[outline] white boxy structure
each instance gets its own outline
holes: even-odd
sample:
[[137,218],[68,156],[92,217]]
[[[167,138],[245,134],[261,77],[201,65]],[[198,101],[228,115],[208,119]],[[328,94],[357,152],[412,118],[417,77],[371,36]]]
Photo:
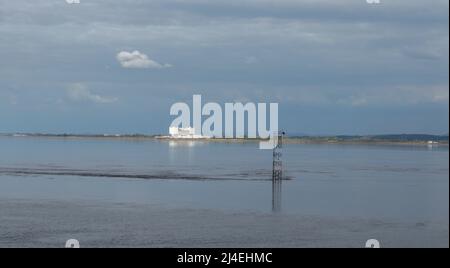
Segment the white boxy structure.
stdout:
[[184,139],[182,138],[189,139],[196,139],[209,138],[209,137],[201,135],[196,135],[195,133],[195,129],[191,127],[185,127],[187,128],[180,127],[182,128],[176,127],[170,127],[169,129],[169,133],[171,138]]

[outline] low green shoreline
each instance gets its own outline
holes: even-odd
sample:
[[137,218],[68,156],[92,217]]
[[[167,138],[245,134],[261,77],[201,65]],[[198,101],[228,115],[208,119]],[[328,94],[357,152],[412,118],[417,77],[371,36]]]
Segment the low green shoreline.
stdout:
[[[291,137],[287,136],[283,138],[283,143],[288,144],[365,144],[388,145],[423,145],[432,146],[439,145],[448,146],[449,142],[447,135],[433,135],[411,134],[396,134],[392,135],[355,136],[305,136]],[[0,134],[0,137],[29,138],[48,138],[71,139],[103,139],[126,140],[153,140],[168,141],[187,142],[191,141],[204,142],[244,143],[249,142],[258,142],[264,139],[240,138],[206,138],[200,139],[178,138],[172,138],[167,136],[157,135],[129,134],[120,135],[74,134],[11,134],[7,134]]]

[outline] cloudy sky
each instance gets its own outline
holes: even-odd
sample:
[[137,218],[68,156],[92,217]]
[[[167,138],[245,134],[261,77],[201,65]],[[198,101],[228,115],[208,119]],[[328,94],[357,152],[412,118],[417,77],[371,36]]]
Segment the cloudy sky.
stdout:
[[292,133],[323,134],[448,133],[449,89],[449,17],[447,0],[381,0],[380,4],[367,4],[365,0],[84,0],[79,4],[69,4],[64,0],[0,0],[0,132],[149,133],[165,133],[173,118],[168,114],[172,103],[182,101],[191,102],[193,94],[202,94],[204,101],[227,102],[279,102],[280,126]]

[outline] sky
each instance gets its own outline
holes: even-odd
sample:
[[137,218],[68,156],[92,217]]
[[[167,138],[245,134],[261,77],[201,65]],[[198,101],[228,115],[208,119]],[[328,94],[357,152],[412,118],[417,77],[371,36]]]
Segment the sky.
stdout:
[[126,133],[165,134],[174,117],[169,114],[171,105],[176,102],[192,103],[192,94],[201,94],[204,102],[275,102],[279,104],[279,126],[289,133],[315,135],[416,133],[447,134],[449,127],[449,2],[445,0],[381,0],[379,4],[369,4],[364,0],[155,0],[80,0],[80,4],[70,4],[65,0],[0,0],[0,133],[23,132],[58,133]]

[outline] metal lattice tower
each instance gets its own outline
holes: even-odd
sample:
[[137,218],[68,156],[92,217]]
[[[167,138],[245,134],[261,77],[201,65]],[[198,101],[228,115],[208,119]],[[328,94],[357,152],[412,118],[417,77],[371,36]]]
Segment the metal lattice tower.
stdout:
[[272,179],[275,180],[282,180],[282,171],[283,167],[282,160],[282,151],[283,133],[285,132],[279,132],[281,133],[276,133],[277,137],[277,144],[273,150],[273,174]]

